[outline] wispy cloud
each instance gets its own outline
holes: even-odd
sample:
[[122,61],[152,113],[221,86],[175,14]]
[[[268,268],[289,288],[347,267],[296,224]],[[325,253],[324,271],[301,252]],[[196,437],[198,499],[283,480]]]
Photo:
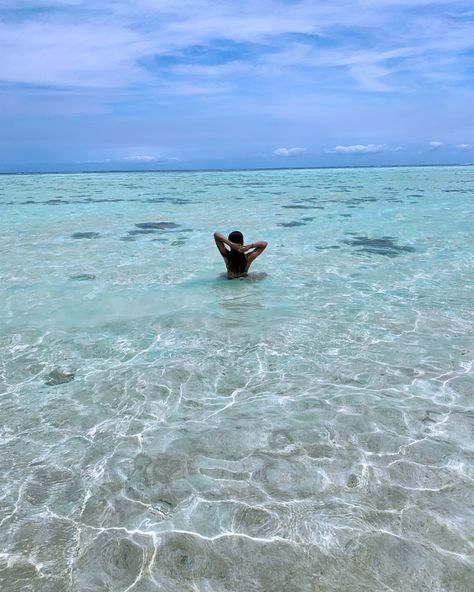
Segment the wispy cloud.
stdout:
[[131,156],[125,157],[122,159],[123,161],[134,162],[144,162],[146,163],[151,162],[156,160],[156,158],[155,157],[142,155],[143,156],[137,155],[139,156]]
[[277,156],[281,156],[286,157],[300,155],[306,152],[306,148],[296,147],[289,148],[283,147],[274,149],[273,154]]
[[356,145],[339,145],[331,149],[326,150],[327,153],[342,154],[349,154],[353,155],[358,154],[374,154],[388,151],[389,149],[386,144],[368,144],[366,145],[358,144]]
[[432,141],[430,142],[429,143],[429,150],[432,151],[436,150],[444,146],[445,145],[444,142],[438,141]]
[[433,77],[469,77],[469,62],[467,51],[474,49],[474,21],[467,16],[472,9],[470,0],[450,0],[451,13],[442,11],[437,0],[376,1],[346,0],[335,4],[332,0],[301,0],[297,3],[280,0],[261,0],[240,6],[229,0],[216,3],[209,0],[186,0],[182,2],[142,0],[104,1],[99,9],[84,0],[22,0],[17,2],[3,0],[8,18],[0,28],[2,43],[2,64],[0,79],[4,82],[59,86],[77,86],[102,88],[158,85],[176,76],[214,77],[221,80],[236,70],[274,78],[286,73],[296,74],[311,70],[345,74],[346,84],[351,82],[363,89],[374,92],[404,91],[413,86],[416,75],[419,81]]
[[180,160],[176,157],[160,157],[145,155],[134,155],[132,156],[119,157],[113,158],[109,158],[97,160],[91,160],[83,162],[83,164],[93,164],[116,163],[124,163],[145,164],[162,163],[173,162],[177,162]]
[[472,144],[461,143],[461,144],[456,145],[456,148],[463,151],[474,150],[474,145]]

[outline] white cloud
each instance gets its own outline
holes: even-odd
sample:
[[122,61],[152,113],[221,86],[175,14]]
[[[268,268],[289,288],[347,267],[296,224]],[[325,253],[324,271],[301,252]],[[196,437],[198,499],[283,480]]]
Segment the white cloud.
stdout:
[[135,155],[137,156],[132,156],[124,157],[122,160],[130,162],[134,162],[143,163],[152,162],[158,160],[156,157],[143,155]]
[[306,152],[306,148],[295,147],[289,148],[281,147],[281,148],[274,149],[273,154],[277,156],[285,156],[285,157],[298,155],[302,154]]
[[[359,144],[355,145],[349,145],[347,146],[339,145],[331,149],[326,150],[327,153],[346,154],[374,154],[389,151],[389,149],[386,144],[368,144],[366,145]],[[400,148],[395,149],[398,151]]]
[[155,156],[136,155],[138,156],[125,156],[119,160],[123,162],[129,162],[142,163],[144,164],[154,162],[175,162],[180,159],[173,156],[166,158],[160,158]]
[[431,151],[436,150],[444,146],[444,142],[436,141],[433,141],[429,142],[429,150]]
[[124,162],[142,164],[150,163],[154,163],[175,162],[180,160],[176,157],[158,157],[146,155],[134,155],[124,157],[110,158],[98,160],[85,161],[81,163],[90,164],[111,163],[115,163]]
[[465,151],[474,149],[474,145],[470,144],[463,143],[456,145],[456,148]]

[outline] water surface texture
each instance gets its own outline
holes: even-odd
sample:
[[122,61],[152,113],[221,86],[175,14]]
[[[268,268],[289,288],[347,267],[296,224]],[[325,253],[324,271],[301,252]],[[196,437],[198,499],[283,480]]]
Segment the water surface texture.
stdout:
[[[0,176],[1,327],[0,406],[1,416],[0,587],[1,591],[82,592],[178,592],[471,591],[474,579],[473,443],[474,275],[474,167],[215,172],[27,175]],[[212,237],[213,230],[228,231],[242,230],[248,241],[268,240],[268,249],[253,265],[254,277],[230,282],[221,276],[225,268]]]

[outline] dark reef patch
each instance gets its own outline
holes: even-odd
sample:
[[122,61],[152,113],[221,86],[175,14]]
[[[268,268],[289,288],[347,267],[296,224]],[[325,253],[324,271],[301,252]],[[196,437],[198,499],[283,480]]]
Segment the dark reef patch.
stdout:
[[74,372],[64,372],[59,369],[55,369],[48,374],[48,380],[44,383],[49,386],[55,386],[66,383],[70,382],[74,380],[75,374]]
[[[135,229],[128,231],[128,237],[122,237],[122,240],[132,240],[142,235],[158,235],[164,232],[192,232],[194,229],[180,229],[179,224],[172,222],[144,222],[135,224]],[[160,241],[164,239],[156,239]]]
[[369,196],[367,197],[363,197],[353,198],[346,200],[346,204],[356,205],[360,205],[364,203],[369,203],[378,201],[378,197]]
[[283,227],[293,227],[302,226],[306,225],[302,222],[294,221],[290,221],[292,222],[285,222],[279,223],[276,225]]
[[69,276],[69,279],[79,281],[85,281],[92,280],[96,279],[96,275],[88,273],[84,273],[80,274],[74,274]]
[[137,201],[132,199],[110,198],[94,199],[96,198],[94,198],[89,197],[82,200],[71,201],[70,203],[107,203],[128,202],[132,202]]
[[92,239],[99,238],[100,234],[96,232],[76,232],[71,235],[72,238],[77,239]]
[[143,229],[161,230],[173,228],[178,228],[180,225],[173,222],[146,222],[142,223],[138,223],[134,225],[138,228]]
[[395,257],[405,253],[416,251],[414,247],[403,245],[399,245],[394,237],[385,236],[378,238],[370,238],[366,236],[358,235],[354,235],[353,240],[344,240],[343,242],[348,245],[358,248],[356,252],[364,252],[391,257]]
[[[183,205],[191,203],[191,200],[184,199],[180,198],[172,198],[162,197],[160,198],[146,198],[148,199],[138,200],[144,203],[170,203],[174,205]],[[200,203],[202,202],[195,201],[192,203]]]
[[[177,198],[169,200],[173,205],[183,205],[191,203],[191,200],[179,198]],[[203,203],[201,202],[193,202],[196,203]]]
[[283,205],[282,208],[289,209],[313,209],[314,207],[315,206],[297,205]]
[[131,236],[136,236],[150,234],[155,234],[156,232],[155,230],[151,229],[140,229],[138,230],[134,230],[128,231],[128,234]]

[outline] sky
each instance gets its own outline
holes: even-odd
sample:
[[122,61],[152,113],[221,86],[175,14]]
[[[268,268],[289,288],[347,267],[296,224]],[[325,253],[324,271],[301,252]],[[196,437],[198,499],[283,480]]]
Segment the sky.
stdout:
[[0,171],[119,170],[332,166],[474,163],[474,0],[231,0],[104,0],[95,4],[89,0],[0,0]]

